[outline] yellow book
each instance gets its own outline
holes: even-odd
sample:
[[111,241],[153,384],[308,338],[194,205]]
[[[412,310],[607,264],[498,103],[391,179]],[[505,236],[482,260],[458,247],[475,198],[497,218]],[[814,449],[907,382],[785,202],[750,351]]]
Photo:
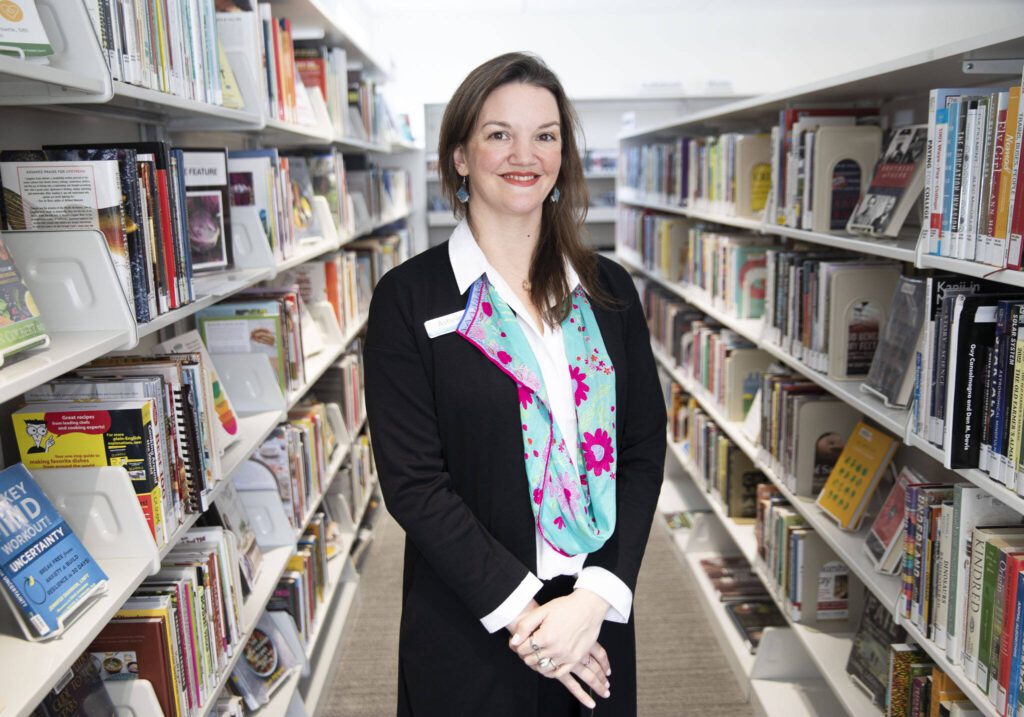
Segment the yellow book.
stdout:
[[1021,90],[1019,86],[1009,88],[1009,101],[1007,108],[1001,170],[1001,175],[994,236],[999,239],[1007,239],[1009,230],[1009,210],[1012,176],[1015,166],[1013,159],[1016,139],[1017,125],[1016,119],[1019,109]]
[[145,517],[158,547],[166,543],[167,539],[163,505],[163,480],[157,463],[153,403],[146,398],[120,401],[31,403],[13,413],[11,418],[21,459],[28,469],[101,467],[106,466],[124,467],[128,473]]
[[816,501],[819,507],[835,519],[841,528],[848,530],[857,530],[865,510],[876,487],[898,446],[896,439],[860,420],[855,427]]
[[245,109],[245,104],[234,73],[222,44],[218,39],[217,46],[219,57],[219,70],[222,94],[222,107],[241,110]]

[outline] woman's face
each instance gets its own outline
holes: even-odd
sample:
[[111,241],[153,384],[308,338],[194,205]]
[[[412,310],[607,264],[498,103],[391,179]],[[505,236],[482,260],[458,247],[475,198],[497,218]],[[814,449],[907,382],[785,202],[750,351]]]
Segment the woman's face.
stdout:
[[546,89],[520,83],[510,83],[497,88],[486,98],[477,122],[465,144],[455,149],[454,160],[459,174],[469,178],[470,203],[472,207],[484,207],[498,215],[523,215],[539,211],[556,183],[561,163],[562,141],[558,107],[554,95]]

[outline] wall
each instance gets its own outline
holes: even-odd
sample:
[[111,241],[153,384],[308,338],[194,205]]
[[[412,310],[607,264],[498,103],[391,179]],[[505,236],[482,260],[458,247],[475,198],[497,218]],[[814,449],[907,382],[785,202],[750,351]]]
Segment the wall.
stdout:
[[539,53],[560,76],[571,96],[585,98],[649,96],[653,94],[703,94],[715,83],[726,82],[739,94],[756,94],[801,84],[1018,23],[1024,28],[1024,3],[1019,0],[862,0],[853,3],[848,0],[682,0],[671,2],[591,0],[587,3],[561,2],[540,3],[551,10],[530,9],[533,2],[430,2],[431,11],[410,0],[363,0],[377,55],[393,62],[393,79],[387,93],[396,111],[410,113],[416,129],[422,127],[422,104],[446,100],[466,73],[482,61],[506,51],[524,49]]

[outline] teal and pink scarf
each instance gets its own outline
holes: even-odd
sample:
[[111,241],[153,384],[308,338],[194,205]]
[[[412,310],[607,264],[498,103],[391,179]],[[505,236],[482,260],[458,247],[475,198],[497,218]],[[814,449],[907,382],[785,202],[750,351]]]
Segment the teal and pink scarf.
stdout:
[[536,524],[544,540],[557,551],[568,556],[597,551],[614,532],[616,518],[615,485],[616,465],[615,374],[590,303],[580,286],[571,294],[572,307],[561,328],[576,409],[579,455],[572,456],[555,422],[537,361],[511,308],[492,287],[485,274],[472,285],[467,305],[456,330],[517,384],[519,400],[525,464]]

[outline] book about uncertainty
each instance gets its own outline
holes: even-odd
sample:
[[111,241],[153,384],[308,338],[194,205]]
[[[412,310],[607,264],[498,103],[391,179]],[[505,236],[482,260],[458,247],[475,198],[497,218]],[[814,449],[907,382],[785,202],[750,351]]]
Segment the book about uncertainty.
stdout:
[[42,638],[59,634],[65,618],[90,596],[105,589],[107,576],[41,489],[25,466],[19,463],[0,472],[0,581],[9,600],[35,637]]

